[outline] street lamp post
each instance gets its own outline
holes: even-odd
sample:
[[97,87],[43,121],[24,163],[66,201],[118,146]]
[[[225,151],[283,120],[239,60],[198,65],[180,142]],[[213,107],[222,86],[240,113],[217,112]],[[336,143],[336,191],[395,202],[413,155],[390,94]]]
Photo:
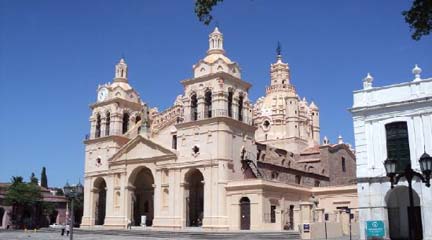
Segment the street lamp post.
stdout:
[[79,195],[83,193],[83,186],[79,183],[76,185],[72,185],[72,186],[67,183],[66,184],[64,187],[64,193],[66,197],[70,200],[71,204],[71,208],[70,227],[70,240],[73,240],[73,235],[74,217],[74,198],[75,200],[78,196]]
[[430,179],[432,171],[432,157],[425,152],[420,158],[419,162],[422,173],[418,173],[411,168],[411,164],[408,164],[403,172],[398,173],[396,169],[397,161],[394,159],[388,159],[384,161],[384,166],[388,177],[390,178],[391,188],[398,184],[399,180],[403,177],[407,180],[409,189],[410,214],[408,214],[409,232],[409,239],[414,240],[413,232],[412,230],[413,226],[414,214],[413,216],[414,205],[412,185],[412,181],[414,177],[418,177],[427,187],[430,187]]

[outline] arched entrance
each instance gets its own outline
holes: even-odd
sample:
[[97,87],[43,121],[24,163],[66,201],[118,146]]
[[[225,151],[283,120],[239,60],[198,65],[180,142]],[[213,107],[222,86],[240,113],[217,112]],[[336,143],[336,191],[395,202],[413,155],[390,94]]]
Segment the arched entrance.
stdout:
[[58,212],[57,210],[53,210],[53,211],[49,216],[49,223],[50,225],[54,223],[57,223]]
[[[133,225],[138,226],[145,224],[146,226],[151,226],[153,222],[154,212],[154,179],[151,170],[145,167],[141,167],[143,168],[136,169],[131,176],[131,183],[135,189],[132,195],[132,200],[131,204],[132,210],[132,217]],[[145,223],[141,223],[142,216],[146,216]]]
[[197,169],[193,169],[188,172],[185,177],[185,192],[186,214],[186,225],[192,227],[198,227],[202,226],[202,222],[204,213],[204,178],[201,172]]
[[240,229],[243,230],[250,230],[250,201],[248,197],[244,197],[240,199]]
[[387,207],[388,211],[389,231],[390,238],[393,240],[404,239],[409,239],[409,219],[412,219],[412,231],[414,235],[414,239],[422,239],[422,226],[421,215],[420,200],[418,194],[413,190],[414,209],[410,209],[409,195],[409,191],[408,187],[404,186],[398,186],[388,192],[386,198]]
[[100,178],[96,179],[94,184],[95,204],[95,225],[104,225],[104,223],[106,212],[106,190],[107,186],[105,181],[103,178]]

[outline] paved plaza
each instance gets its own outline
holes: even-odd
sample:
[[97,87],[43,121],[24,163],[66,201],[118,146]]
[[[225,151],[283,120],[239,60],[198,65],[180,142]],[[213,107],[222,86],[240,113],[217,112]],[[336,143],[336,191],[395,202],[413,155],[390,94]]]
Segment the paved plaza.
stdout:
[[[298,235],[287,232],[275,232],[271,233],[257,232],[228,232],[214,233],[190,231],[177,232],[159,231],[151,231],[133,230],[129,231],[121,230],[96,230],[98,231],[77,230],[74,234],[74,239],[81,240],[97,240],[101,239],[106,240],[147,239],[161,240],[172,239],[246,239],[248,240],[263,239],[269,240],[274,239],[299,239]],[[56,240],[61,239],[68,240],[69,237],[60,235],[60,229],[43,229],[35,232],[33,231],[14,230],[6,231],[0,231],[0,240]],[[334,239],[332,240],[348,240],[350,239],[347,235],[346,237]],[[356,236],[351,238],[352,239],[358,239],[358,237]]]
[[[98,239],[111,240],[138,239],[187,239],[268,239],[299,239],[299,235],[295,233],[286,232],[273,232],[269,233],[261,232],[211,232],[213,233],[192,230],[190,231],[173,232],[169,231],[158,231],[137,229],[133,230],[84,230],[76,229],[74,232],[74,239],[85,240],[94,240]],[[42,229],[37,231],[25,231],[21,230],[13,231],[0,231],[0,240],[20,240],[24,239],[39,240],[70,239],[66,236],[60,236],[60,229]]]

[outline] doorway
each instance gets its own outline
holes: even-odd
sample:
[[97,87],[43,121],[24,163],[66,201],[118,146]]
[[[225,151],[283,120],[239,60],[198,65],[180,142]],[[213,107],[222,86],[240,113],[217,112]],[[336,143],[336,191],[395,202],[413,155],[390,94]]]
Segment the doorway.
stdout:
[[96,190],[95,193],[95,200],[96,198],[95,207],[95,225],[104,225],[104,223],[106,212],[106,190],[107,186],[105,180],[102,178],[97,178],[95,182],[94,186]]
[[135,188],[132,200],[132,217],[133,225],[137,226],[141,226],[143,225],[148,226],[152,226],[153,222],[154,214],[154,179],[151,170],[145,167],[142,167],[134,171],[132,184]]
[[413,235],[415,240],[420,240],[423,238],[422,231],[422,224],[421,213],[420,200],[418,194],[413,190],[414,209],[409,208],[409,191],[408,187],[404,186],[398,186],[392,189],[387,193],[386,200],[388,212],[389,230],[389,235],[392,240],[407,239],[409,238],[409,222],[411,222],[412,229]]
[[240,199],[240,229],[243,230],[250,230],[250,202],[249,198],[245,197],[244,197]]
[[5,212],[4,208],[0,207],[0,227],[4,226],[3,225],[3,216]]
[[186,212],[186,225],[190,227],[201,227],[204,215],[204,179],[202,174],[198,169],[193,169],[188,172],[185,177],[186,186],[185,190]]

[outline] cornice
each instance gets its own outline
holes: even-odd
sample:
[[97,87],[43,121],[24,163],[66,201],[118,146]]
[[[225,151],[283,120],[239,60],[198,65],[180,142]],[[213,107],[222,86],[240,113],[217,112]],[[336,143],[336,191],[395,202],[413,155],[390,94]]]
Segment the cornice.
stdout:
[[168,155],[158,156],[146,158],[125,159],[121,160],[113,161],[109,161],[109,166],[113,166],[120,165],[146,163],[152,163],[160,161],[167,161],[176,159],[178,157],[174,154],[172,155]]
[[119,97],[115,97],[105,101],[99,102],[94,103],[88,106],[92,109],[92,110],[97,107],[101,107],[115,103],[121,103],[129,107],[138,109],[142,107],[141,103],[132,102]]
[[204,75],[200,77],[187,79],[181,81],[181,82],[185,87],[188,85],[196,83],[202,82],[219,77],[220,77],[226,80],[231,81],[235,83],[240,85],[247,90],[249,90],[252,85],[244,80],[243,80],[225,72],[216,72],[218,73],[213,73]]
[[192,127],[196,125],[200,125],[199,126],[208,124],[214,122],[224,122],[228,124],[229,125],[233,125],[242,129],[244,129],[247,131],[254,131],[258,128],[256,127],[248,124],[231,118],[232,117],[211,117],[213,118],[201,119],[203,120],[190,121],[182,123],[177,124],[175,125],[177,129],[184,128]]
[[212,159],[210,160],[201,160],[183,161],[179,161],[166,163],[162,163],[157,166],[159,170],[160,169],[166,168],[171,169],[179,169],[195,167],[201,167],[218,166],[219,161],[227,162],[228,164],[232,164],[233,160],[229,159]]
[[107,136],[104,136],[102,137],[85,140],[82,142],[87,145],[88,144],[92,144],[100,142],[104,142],[113,141],[117,143],[123,144],[129,141],[130,139],[122,135],[111,135]]

